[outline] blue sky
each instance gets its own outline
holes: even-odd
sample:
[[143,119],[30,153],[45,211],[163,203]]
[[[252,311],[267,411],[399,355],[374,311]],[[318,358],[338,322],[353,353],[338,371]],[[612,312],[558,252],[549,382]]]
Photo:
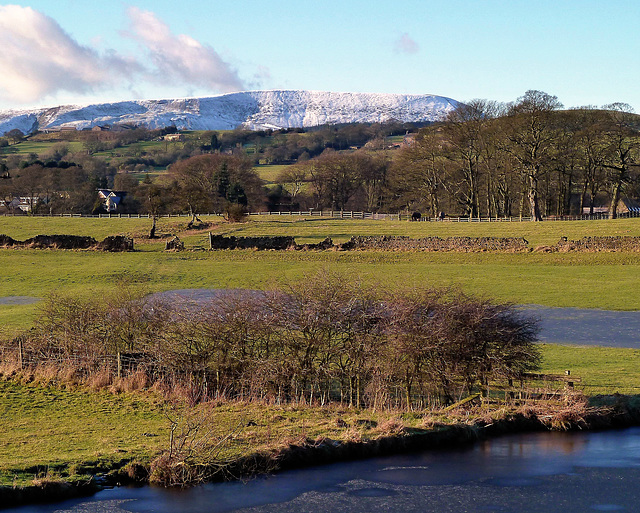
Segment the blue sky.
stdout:
[[463,101],[475,98],[512,101],[529,89],[538,89],[557,96],[567,107],[625,102],[640,110],[640,4],[637,0],[528,1],[406,0],[401,2],[282,0],[259,1],[175,0],[89,2],[85,0],[34,0],[0,6],[0,109],[131,99],[204,96],[239,90],[268,89],[297,89],[442,95]]

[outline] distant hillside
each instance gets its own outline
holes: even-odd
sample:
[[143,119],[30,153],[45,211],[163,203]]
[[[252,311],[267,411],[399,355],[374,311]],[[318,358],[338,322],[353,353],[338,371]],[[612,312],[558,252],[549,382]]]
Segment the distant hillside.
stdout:
[[205,98],[162,100],[141,100],[79,106],[72,105],[30,110],[0,112],[0,135],[17,128],[26,134],[39,130],[73,127],[83,129],[99,125],[135,124],[153,128],[161,128],[174,125],[180,129],[203,130],[228,130],[241,126],[245,128],[255,129],[308,127],[327,124],[379,122],[394,120],[402,122],[424,122],[440,120],[450,111],[456,108],[458,102],[449,98],[431,95],[408,95],[365,93],[344,93],[276,90],[233,93]]

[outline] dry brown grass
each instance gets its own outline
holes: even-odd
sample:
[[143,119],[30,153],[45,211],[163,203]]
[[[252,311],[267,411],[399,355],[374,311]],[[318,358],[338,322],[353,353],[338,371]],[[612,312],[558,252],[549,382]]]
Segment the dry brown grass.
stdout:
[[36,476],[31,482],[31,485],[39,488],[43,488],[65,486],[71,486],[65,480],[54,472],[47,470],[46,472]]
[[109,387],[109,391],[112,393],[119,393],[145,390],[149,388],[150,381],[146,373],[142,370],[137,370],[137,371],[123,378],[117,378],[113,380],[113,382]]
[[381,436],[388,436],[401,434],[406,428],[406,423],[401,419],[396,417],[392,417],[387,419],[380,423],[377,429],[377,433]]
[[7,378],[15,376],[18,372],[22,370],[22,369],[17,360],[8,358],[10,359],[0,360],[0,378]]
[[58,365],[50,363],[43,364],[37,365],[33,368],[33,381],[38,383],[47,384],[57,383],[59,374],[61,369]]
[[104,369],[92,374],[86,379],[85,383],[91,390],[98,391],[108,387],[112,384],[113,380],[112,373],[109,369]]

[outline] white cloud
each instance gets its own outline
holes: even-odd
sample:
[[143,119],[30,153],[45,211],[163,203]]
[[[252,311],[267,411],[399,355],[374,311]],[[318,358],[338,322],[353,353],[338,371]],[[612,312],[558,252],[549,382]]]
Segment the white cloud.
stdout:
[[130,29],[126,35],[139,42],[143,47],[151,63],[150,71],[153,76],[165,82],[169,79],[190,86],[203,87],[222,92],[230,92],[244,89],[244,85],[237,73],[211,46],[203,44],[187,35],[175,35],[165,23],[158,19],[154,13],[134,7],[130,7],[127,12],[131,23]]
[[62,91],[66,92],[84,94],[113,85],[118,77],[127,76],[136,71],[139,67],[136,63],[123,58],[112,52],[101,56],[97,51],[79,44],[68,35],[55,20],[31,8],[12,5],[0,6],[0,98],[15,102],[24,103],[37,101]]
[[[80,45],[52,18],[31,8],[14,5],[0,6],[0,103],[23,104],[52,101],[61,96],[88,98],[102,92],[118,90],[145,90],[145,85],[180,86],[188,91],[193,88],[208,89],[215,93],[242,90],[244,85],[234,69],[219,56],[213,48],[185,35],[174,35],[166,24],[157,18],[154,13],[134,8],[127,10],[131,21],[131,28],[127,35],[140,44],[147,59],[124,57],[111,48],[99,52],[95,47]],[[103,41],[94,40],[92,44],[102,47]]]
[[410,37],[408,33],[404,33],[394,42],[394,48],[395,52],[399,53],[412,54],[418,53],[420,49],[419,44],[415,40]]

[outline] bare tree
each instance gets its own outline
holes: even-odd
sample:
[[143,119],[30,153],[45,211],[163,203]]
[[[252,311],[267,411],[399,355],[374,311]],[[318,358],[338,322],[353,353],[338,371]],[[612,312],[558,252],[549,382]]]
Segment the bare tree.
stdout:
[[541,221],[542,217],[539,199],[539,183],[544,174],[549,171],[549,161],[551,149],[556,139],[556,130],[552,122],[552,112],[562,107],[556,96],[550,95],[541,91],[529,90],[511,107],[507,126],[506,138],[511,143],[504,147],[515,159],[518,163],[527,187],[527,197],[531,218],[535,221]]
[[389,187],[396,203],[408,209],[427,208],[432,216],[437,216],[441,208],[441,196],[446,179],[445,172],[445,158],[442,153],[443,143],[442,138],[438,130],[432,126],[419,131],[413,144],[402,149],[394,162],[389,175]]
[[603,133],[604,145],[604,157],[601,165],[608,170],[608,181],[611,192],[611,201],[609,211],[609,217],[614,220],[617,216],[618,207],[624,187],[632,181],[631,169],[640,165],[640,140],[632,107],[621,102],[603,106],[607,113],[607,127]]

